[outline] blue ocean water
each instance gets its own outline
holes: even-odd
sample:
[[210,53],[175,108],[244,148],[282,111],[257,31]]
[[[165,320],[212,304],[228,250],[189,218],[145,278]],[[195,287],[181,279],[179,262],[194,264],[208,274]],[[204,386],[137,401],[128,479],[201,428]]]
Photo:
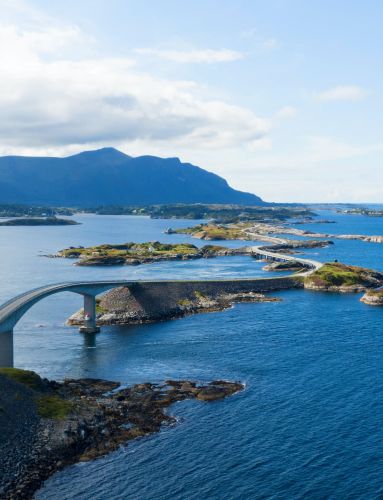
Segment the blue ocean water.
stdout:
[[[287,291],[276,294],[284,300],[278,303],[240,304],[224,312],[197,315],[177,320],[149,325],[104,328],[96,337],[86,337],[63,325],[65,318],[80,306],[80,298],[71,294],[58,294],[35,305],[15,329],[16,366],[33,369],[50,378],[95,377],[130,383],[178,378],[186,378],[204,381],[219,378],[243,381],[247,386],[243,392],[222,402],[210,403],[192,401],[175,404],[169,411],[180,419],[176,426],[164,428],[160,433],[134,442],[114,453],[90,463],[74,465],[51,477],[36,495],[36,499],[219,499],[382,498],[383,431],[381,423],[383,407],[383,309],[366,306],[358,300],[360,295],[343,295],[301,291]],[[245,257],[103,269],[73,267],[71,261],[39,257],[39,252],[50,253],[70,245],[137,240],[186,241],[200,242],[186,237],[161,234],[164,228],[190,225],[190,221],[169,221],[144,218],[87,215],[80,217],[82,226],[22,228],[1,228],[0,263],[0,298],[4,300],[17,293],[44,283],[77,279],[185,277],[263,276],[262,263]],[[334,240],[335,245],[308,253],[323,261],[338,258],[343,261],[382,269],[382,244]],[[334,233],[383,234],[383,219],[330,214],[323,217],[337,219],[337,224],[307,225],[308,229]]]

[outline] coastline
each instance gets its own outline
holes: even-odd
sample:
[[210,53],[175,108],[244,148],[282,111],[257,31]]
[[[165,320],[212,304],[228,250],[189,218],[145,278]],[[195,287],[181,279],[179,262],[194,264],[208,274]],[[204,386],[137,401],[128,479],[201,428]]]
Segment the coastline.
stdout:
[[[205,384],[187,380],[169,380],[161,384],[144,383],[122,388],[119,383],[104,380],[92,379],[66,380],[61,383],[42,379],[33,372],[13,369],[12,376],[0,372],[0,379],[3,389],[2,402],[8,410],[0,416],[0,420],[4,426],[8,424],[9,432],[0,438],[3,450],[14,447],[11,441],[13,434],[22,439],[29,427],[27,420],[32,418],[33,439],[28,442],[23,441],[12,461],[3,454],[0,458],[2,477],[0,493],[3,500],[18,499],[30,499],[46,479],[56,472],[71,464],[81,461],[88,461],[107,454],[132,440],[158,432],[165,425],[172,425],[176,423],[176,418],[165,411],[175,402],[190,399],[202,402],[219,401],[244,389],[243,383],[215,380]],[[20,418],[13,418],[15,406],[19,411],[28,407],[28,415],[24,412],[15,413]],[[20,392],[24,393],[22,401],[10,397]]]

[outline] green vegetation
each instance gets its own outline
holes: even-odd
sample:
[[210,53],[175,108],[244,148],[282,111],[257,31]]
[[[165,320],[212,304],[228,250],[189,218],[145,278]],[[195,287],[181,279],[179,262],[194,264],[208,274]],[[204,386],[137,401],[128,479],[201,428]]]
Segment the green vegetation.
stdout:
[[187,307],[191,305],[193,303],[188,299],[182,299],[178,301],[178,305],[182,306],[183,307]]
[[313,212],[303,206],[279,206],[275,205],[261,206],[250,206],[218,204],[168,204],[166,205],[124,206],[104,206],[89,208],[85,211],[105,215],[118,215],[122,214],[133,215],[146,215],[152,218],[171,218],[194,219],[210,219],[221,222],[234,222],[250,220],[255,221],[282,221],[291,218],[306,218],[312,216]]
[[75,210],[68,208],[55,207],[37,206],[33,206],[21,204],[0,204],[0,217],[51,217],[55,216],[60,215],[70,216],[74,214]]
[[379,289],[377,290],[368,290],[366,293],[366,295],[373,297],[380,298],[378,299],[383,299],[383,289]]
[[80,224],[74,220],[57,218],[54,216],[51,217],[39,218],[31,217],[27,217],[12,219],[0,222],[0,226],[50,226],[75,225]]
[[244,223],[237,224],[236,226],[227,226],[216,224],[208,223],[210,224],[201,224],[191,227],[178,229],[170,232],[178,234],[188,234],[197,238],[208,240],[246,240],[250,239],[246,234],[244,230],[248,225]]
[[36,399],[37,407],[39,415],[44,418],[57,419],[62,419],[66,417],[74,408],[74,404],[70,401],[65,400],[55,395],[44,395]]
[[66,258],[80,258],[79,265],[116,265],[148,263],[160,260],[181,259],[188,259],[208,257],[212,257],[227,252],[225,247],[214,245],[206,245],[201,248],[189,243],[167,244],[156,242],[149,242],[145,243],[131,243],[112,245],[106,244],[84,248],[85,247],[72,247],[59,251],[57,255]]
[[[15,368],[0,368],[0,374],[7,377],[15,382],[23,385],[34,391],[35,396],[33,396],[36,403],[38,414],[44,418],[61,419],[66,417],[69,412],[73,410],[74,406],[72,402],[63,399],[56,395],[49,394],[50,391],[48,382],[43,380],[38,374],[32,371]],[[19,393],[15,391],[15,399],[19,399],[20,397]]]
[[184,254],[197,253],[198,249],[195,245],[186,243],[178,244],[165,244],[158,242],[135,243],[131,242],[129,243],[111,245],[113,244],[105,244],[89,247],[72,247],[60,251],[59,253],[62,257],[71,258],[103,256],[113,257],[136,258],[148,257],[157,255],[176,254]]
[[44,384],[42,380],[39,375],[32,371],[15,368],[0,368],[0,374],[1,374],[17,382],[26,386],[31,389],[36,390],[40,390],[44,388]]
[[102,314],[106,312],[107,312],[105,308],[102,307],[100,303],[101,299],[100,298],[96,298],[96,314]]
[[338,209],[337,212],[340,213],[348,214],[353,215],[361,215],[373,217],[383,217],[383,210],[377,209],[371,209],[360,207],[356,208],[346,209]]
[[338,286],[352,286],[356,285],[367,286],[376,286],[379,280],[383,279],[383,274],[377,272],[372,270],[356,266],[351,266],[339,263],[326,263],[324,266],[305,278],[305,284],[321,287]]

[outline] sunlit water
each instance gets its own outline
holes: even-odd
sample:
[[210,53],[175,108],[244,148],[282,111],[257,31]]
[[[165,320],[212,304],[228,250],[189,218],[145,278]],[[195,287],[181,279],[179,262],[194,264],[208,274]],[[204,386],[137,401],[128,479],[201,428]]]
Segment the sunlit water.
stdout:
[[[38,499],[138,499],[357,498],[370,499],[383,497],[381,476],[383,459],[382,411],[383,407],[383,309],[369,307],[358,301],[359,295],[344,295],[297,291],[275,293],[284,300],[279,303],[241,304],[223,312],[197,315],[178,320],[140,326],[103,328],[97,336],[81,336],[76,329],[63,326],[66,317],[81,305],[81,297],[64,292],[44,300],[32,308],[15,329],[15,359],[17,366],[33,369],[45,376],[58,379],[66,377],[96,377],[130,383],[178,378],[210,380],[216,377],[244,381],[246,391],[224,401],[210,404],[193,401],[175,404],[170,411],[180,419],[177,426],[163,429],[159,434],[131,443],[125,448],[93,462],[70,467],[52,477],[37,495]],[[263,276],[262,263],[247,257],[223,258],[132,267],[102,268],[74,267],[72,261],[39,257],[39,253],[51,253],[68,246],[131,241],[191,241],[199,246],[202,242],[180,235],[163,235],[164,228],[190,225],[190,221],[169,221],[144,218],[87,215],[76,218],[84,223],[80,226],[56,227],[0,228],[1,300],[42,284],[67,280]],[[382,269],[382,245],[377,244],[334,240],[335,246],[306,253],[323,261],[337,258],[342,261]],[[323,216],[338,220],[337,224],[307,225],[307,229],[336,233],[383,234],[383,219],[331,214]],[[231,241],[230,246],[244,244]]]

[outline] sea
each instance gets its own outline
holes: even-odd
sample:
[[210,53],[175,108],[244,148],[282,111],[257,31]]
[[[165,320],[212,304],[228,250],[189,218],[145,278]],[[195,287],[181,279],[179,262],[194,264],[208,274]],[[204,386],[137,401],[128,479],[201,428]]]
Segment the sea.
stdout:
[[[383,499],[383,308],[367,306],[359,301],[361,294],[338,294],[299,290],[275,292],[282,302],[239,304],[222,312],[199,314],[171,321],[122,327],[103,327],[98,335],[84,335],[65,325],[66,319],[82,306],[81,295],[60,293],[43,300],[31,308],[15,328],[15,365],[52,379],[91,377],[119,381],[124,385],[142,382],[161,382],[169,378],[208,381],[219,378],[244,382],[245,390],[225,400],[211,403],[192,401],[177,402],[168,411],[177,418],[177,423],[163,428],[159,433],[137,440],[102,458],[68,467],[49,478],[35,496],[39,500],[99,500],[120,499],[145,500],[196,499]],[[149,241],[205,243],[185,235],[164,235],[165,228],[187,227],[200,221],[152,219],[141,216],[105,216],[82,214],[74,217],[81,224],[76,226],[0,227],[0,302],[44,284],[77,280],[225,278],[274,276],[262,269],[264,263],[247,256],[226,257],[135,266],[95,268],[74,266],[72,261],[44,256],[70,246]],[[325,262],[333,260],[383,270],[383,244],[334,239],[334,244],[322,249],[310,249],[299,254]],[[383,235],[383,219],[321,210],[317,218],[335,220],[332,224],[307,224],[296,228],[329,233]],[[231,247],[242,246],[244,242],[216,242]]]

